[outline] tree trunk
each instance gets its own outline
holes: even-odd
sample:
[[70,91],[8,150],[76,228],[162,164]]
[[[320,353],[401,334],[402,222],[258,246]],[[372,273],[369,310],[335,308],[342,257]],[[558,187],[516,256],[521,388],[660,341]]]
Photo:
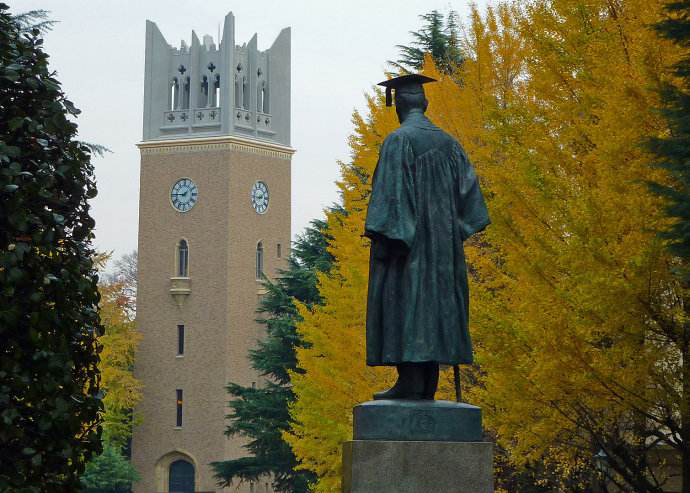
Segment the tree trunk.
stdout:
[[683,330],[682,353],[682,396],[683,400],[680,407],[681,416],[680,420],[681,426],[682,451],[681,456],[682,465],[681,466],[682,482],[681,493],[690,493],[690,324],[685,323]]

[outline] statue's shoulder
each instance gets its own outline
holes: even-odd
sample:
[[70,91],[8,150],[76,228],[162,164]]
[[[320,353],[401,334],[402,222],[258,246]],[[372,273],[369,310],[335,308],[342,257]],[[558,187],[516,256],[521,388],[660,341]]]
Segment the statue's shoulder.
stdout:
[[408,131],[406,127],[401,126],[386,136],[383,143],[384,146],[397,145],[401,145],[405,142],[409,140],[411,136]]
[[404,133],[406,138],[410,141],[417,155],[421,155],[433,149],[440,152],[451,154],[461,147],[455,138],[434,124],[429,119],[425,118],[412,125],[402,126],[401,129]]
[[441,140],[448,142],[452,142],[457,144],[458,142],[453,136],[434,124],[434,123],[427,119],[426,121],[428,124],[426,127],[426,129],[430,130],[437,134],[436,137]]
[[464,153],[464,149],[458,140],[452,135],[443,130],[435,125],[430,121],[429,122],[430,126],[433,127],[434,133],[434,139],[438,145],[448,149],[449,150],[460,151],[458,152]]
[[416,118],[406,125],[402,125],[399,130],[406,132],[409,136],[416,135],[426,135],[428,139],[429,134],[433,134],[433,138],[444,140],[454,140],[453,137],[436,125],[428,118],[425,116],[422,118]]

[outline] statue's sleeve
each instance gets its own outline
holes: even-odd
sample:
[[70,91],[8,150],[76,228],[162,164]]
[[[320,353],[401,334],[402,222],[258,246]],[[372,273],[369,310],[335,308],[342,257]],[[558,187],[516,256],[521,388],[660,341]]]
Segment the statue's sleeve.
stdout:
[[414,192],[411,165],[414,158],[410,145],[405,137],[397,133],[393,133],[385,139],[373,177],[372,188],[365,225],[365,235],[373,239],[379,239],[384,238],[393,242],[403,242],[407,248],[411,248],[415,236],[416,224]]
[[459,170],[458,190],[459,196],[460,224],[463,237],[463,241],[467,239],[474,234],[483,230],[490,224],[489,214],[480,187],[478,178],[473,167],[463,149],[458,145],[456,149],[460,163]]

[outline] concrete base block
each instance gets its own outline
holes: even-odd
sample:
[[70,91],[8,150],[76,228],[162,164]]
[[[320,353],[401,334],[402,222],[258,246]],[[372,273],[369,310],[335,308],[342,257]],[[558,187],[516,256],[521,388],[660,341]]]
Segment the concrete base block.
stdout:
[[410,441],[478,442],[482,440],[481,408],[464,403],[439,400],[399,400],[375,400],[356,405],[353,410],[353,440]]
[[343,448],[343,472],[342,493],[493,493],[492,443],[484,442],[385,441],[364,440],[345,441]]

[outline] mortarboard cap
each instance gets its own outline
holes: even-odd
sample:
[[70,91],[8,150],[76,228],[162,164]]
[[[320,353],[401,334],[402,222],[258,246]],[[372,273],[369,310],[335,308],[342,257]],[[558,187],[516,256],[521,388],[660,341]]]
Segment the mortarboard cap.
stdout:
[[386,106],[392,106],[392,89],[399,91],[411,93],[423,93],[422,84],[436,81],[436,79],[418,74],[409,74],[386,80],[377,84],[386,88]]

